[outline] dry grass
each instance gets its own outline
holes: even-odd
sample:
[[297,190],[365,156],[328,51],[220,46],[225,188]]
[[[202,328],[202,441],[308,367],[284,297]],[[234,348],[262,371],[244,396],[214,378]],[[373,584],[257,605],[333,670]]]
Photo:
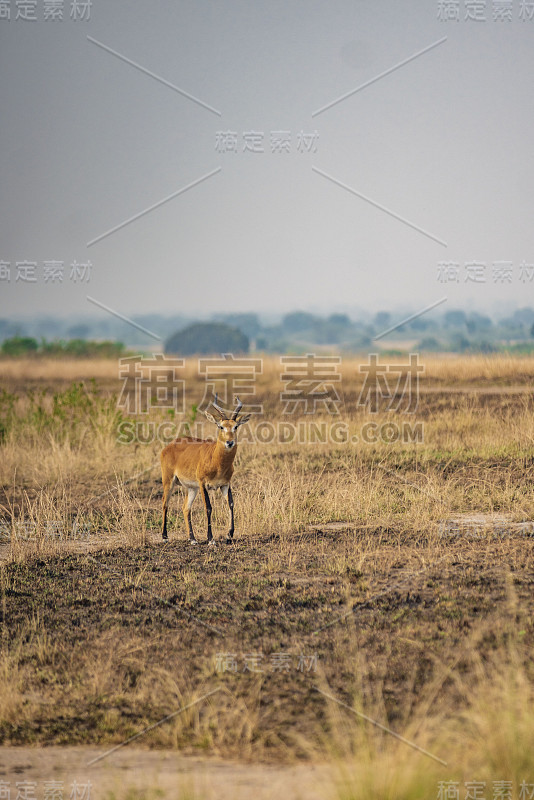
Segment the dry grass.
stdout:
[[[479,355],[429,354],[425,353],[422,359],[425,369],[425,378],[446,381],[450,384],[457,384],[460,380],[469,383],[479,381],[519,384],[534,378],[534,357],[499,354]],[[117,361],[104,359],[79,359],[63,357],[61,359],[43,358],[0,358],[0,379],[4,385],[17,382],[27,385],[33,379],[48,382],[87,380],[90,376],[100,380],[107,379],[118,380]],[[278,383],[281,370],[279,357],[257,353],[263,361],[262,383],[272,389],[274,382]],[[345,377],[358,381],[363,377],[358,370],[359,365],[368,363],[368,356],[343,355],[341,371]],[[187,381],[198,379],[197,358],[187,357],[184,373]],[[406,357],[382,355],[379,361],[391,364],[406,363]],[[380,347],[375,351],[380,354]]]
[[[400,422],[393,412],[370,413],[356,404],[362,380],[357,359],[344,359],[342,420],[349,441],[314,442],[308,416],[280,418],[280,365],[276,358],[266,359],[256,390],[267,413],[243,428],[234,484],[237,525],[235,548],[192,552],[186,545],[178,498],[173,498],[169,546],[160,543],[161,495],[158,456],[163,442],[118,444],[117,365],[104,362],[1,362],[0,373],[13,396],[7,403],[0,464],[3,564],[1,570],[0,734],[5,742],[117,742],[179,707],[192,706],[152,732],[146,744],[254,759],[328,758],[340,766],[339,796],[404,799],[437,796],[438,780],[508,780],[533,782],[532,672],[534,552],[529,536],[515,536],[507,521],[534,520],[534,418],[530,388],[534,374],[534,358],[491,357],[426,358],[417,413],[401,418],[422,425],[423,441],[364,440],[365,426]],[[318,674],[220,674],[214,666],[219,651],[239,653],[320,653]],[[447,769],[324,697],[319,688],[448,761]],[[303,425],[304,442],[258,444],[262,423]],[[443,520],[476,513],[487,515],[487,526],[447,533]],[[187,365],[187,409],[203,396],[203,385],[194,365]],[[215,498],[213,528],[220,537],[228,525],[223,502]],[[193,522],[200,540],[206,539],[201,503],[194,507]],[[67,383],[97,376],[97,387],[72,392]],[[46,388],[44,396],[28,394],[23,385],[30,370],[33,389]],[[318,625],[337,616],[345,620],[315,636]],[[215,687],[221,690],[210,701],[192,704]],[[313,421],[330,429],[332,417],[318,415]],[[158,424],[169,417],[160,411],[147,418]],[[209,632],[209,625],[225,631],[222,641]]]
[[91,376],[98,380],[117,378],[117,361],[106,359],[41,358],[4,358],[0,359],[0,379],[4,387],[8,388],[14,384],[27,386],[33,381],[39,381],[51,384],[64,381],[70,383],[81,380],[88,380]]
[[[502,646],[485,659],[480,658],[479,642],[488,632],[484,625],[480,626],[463,645],[456,658],[448,663],[439,661],[434,680],[426,687],[410,720],[403,731],[403,736],[412,743],[412,747],[334,704],[330,708],[333,736],[324,743],[333,750],[333,760],[337,765],[338,796],[344,800],[370,796],[379,800],[413,800],[424,797],[455,796],[454,784],[462,794],[470,783],[481,782],[478,792],[495,791],[498,784],[509,783],[509,795],[502,789],[504,796],[528,796],[534,787],[533,768],[534,721],[532,715],[534,696],[532,665],[527,661],[518,626],[519,605],[511,576],[507,581],[507,613],[497,621],[495,632]],[[361,657],[357,660],[362,692],[354,699],[353,708],[387,724],[380,692],[362,702],[370,670]],[[453,715],[445,709],[433,709],[447,681],[453,683],[461,700],[459,714]],[[521,783],[529,784],[529,788],[520,794]],[[439,785],[444,785],[440,796]],[[446,760],[446,766],[437,760]]]

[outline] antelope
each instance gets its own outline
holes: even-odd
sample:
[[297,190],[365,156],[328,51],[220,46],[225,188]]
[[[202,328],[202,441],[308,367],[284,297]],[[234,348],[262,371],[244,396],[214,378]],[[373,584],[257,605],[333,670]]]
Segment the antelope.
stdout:
[[167,519],[168,501],[175,484],[180,484],[188,491],[182,507],[189,534],[190,545],[197,545],[191,522],[191,507],[199,491],[201,491],[207,518],[207,540],[209,545],[217,544],[212,535],[211,522],[212,507],[207,489],[219,489],[226,499],[230,513],[230,525],[225,543],[232,544],[234,531],[234,506],[230,482],[234,469],[233,464],[237,449],[236,435],[238,427],[250,419],[250,415],[238,416],[243,404],[236,396],[237,405],[230,418],[218,404],[217,394],[211,404],[219,416],[218,420],[206,409],[204,413],[208,420],[218,426],[217,440],[210,441],[188,437],[178,439],[166,446],[161,453],[162,481],[163,485],[163,516],[162,539],[167,540]]

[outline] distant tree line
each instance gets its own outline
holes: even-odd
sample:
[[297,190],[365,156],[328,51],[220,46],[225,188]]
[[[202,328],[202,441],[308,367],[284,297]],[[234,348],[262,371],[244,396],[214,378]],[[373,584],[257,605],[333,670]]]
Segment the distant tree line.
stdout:
[[[203,321],[153,314],[133,317],[134,322],[159,333],[165,340],[165,352],[179,355],[231,353],[246,353],[252,350],[275,353],[294,352],[310,352],[315,348],[334,348],[340,351],[367,352],[373,347],[375,338],[392,328],[387,338],[382,338],[381,347],[391,340],[393,348],[445,352],[497,352],[504,349],[528,352],[534,349],[534,308],[524,307],[495,320],[484,314],[452,308],[435,310],[401,323],[411,315],[410,310],[403,313],[381,310],[373,314],[363,311],[357,313],[357,320],[342,312],[323,316],[296,309],[270,322],[253,312],[215,315],[212,319]],[[69,355],[87,357],[114,356],[123,352],[124,346],[113,341],[120,338],[115,332],[115,325],[123,326],[124,339],[131,348],[148,349],[147,335],[117,320],[100,321],[93,326],[87,322],[67,327],[67,336],[55,336],[51,339],[28,334],[27,330],[7,320],[0,319],[1,354],[6,355],[26,354]],[[61,321],[44,320],[39,331],[50,324],[52,330],[59,329]],[[94,337],[94,331],[108,330],[112,335]]]
[[60,341],[48,342],[43,339],[40,343],[33,337],[15,336],[3,341],[0,350],[2,355],[10,357],[33,356],[46,356],[55,357],[64,356],[90,358],[106,358],[117,357],[124,354],[125,347],[122,343],[109,341],[97,342],[80,339],[74,339],[66,341]]
[[221,322],[199,323],[193,324],[176,333],[165,342],[165,352],[181,355],[223,353],[227,352],[235,354],[247,353],[249,349],[249,338],[239,328]]

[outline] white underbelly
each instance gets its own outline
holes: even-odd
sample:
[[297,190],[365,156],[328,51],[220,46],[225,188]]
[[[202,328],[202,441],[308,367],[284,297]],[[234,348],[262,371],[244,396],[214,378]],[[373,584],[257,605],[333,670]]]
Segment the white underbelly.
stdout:
[[197,489],[199,488],[197,480],[192,480],[184,478],[177,474],[174,474],[176,478],[183,487],[187,489]]
[[212,481],[211,481],[207,484],[208,488],[215,489],[221,488],[222,487],[228,485],[228,481],[222,478],[220,479],[216,479]]

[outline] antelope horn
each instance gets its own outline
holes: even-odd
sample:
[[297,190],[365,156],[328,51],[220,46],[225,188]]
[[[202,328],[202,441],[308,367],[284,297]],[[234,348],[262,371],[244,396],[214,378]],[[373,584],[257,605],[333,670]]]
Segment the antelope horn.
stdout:
[[226,413],[223,409],[219,407],[218,402],[218,396],[216,392],[215,396],[215,400],[211,402],[211,404],[219,413],[222,419],[226,419]]
[[238,396],[236,395],[237,404],[236,408],[233,413],[231,419],[235,421],[240,411],[243,406],[242,402],[240,401]]

